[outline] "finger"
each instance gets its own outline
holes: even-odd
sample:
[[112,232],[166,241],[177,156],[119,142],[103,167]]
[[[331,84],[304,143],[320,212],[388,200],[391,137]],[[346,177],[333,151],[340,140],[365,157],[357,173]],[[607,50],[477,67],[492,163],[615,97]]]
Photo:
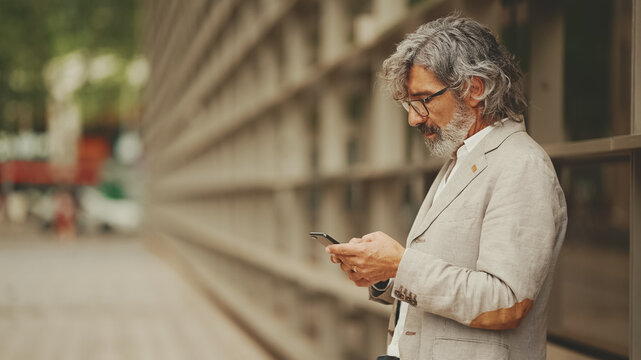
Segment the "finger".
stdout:
[[369,233],[363,236],[362,239],[363,239],[368,242],[369,242],[373,240],[377,237],[380,232],[381,231],[379,231],[375,232]]
[[364,281],[362,280],[368,281],[365,279],[357,273],[351,272],[351,271],[347,273],[348,278],[353,281],[355,282],[358,281]]
[[361,280],[354,281],[355,284],[360,287],[367,287],[371,286],[370,281],[369,281],[365,279],[361,279]]
[[341,270],[342,270],[347,273],[352,272],[353,267],[344,263],[341,263],[340,266]]
[[350,238],[349,244],[355,244],[360,243],[365,241],[361,238],[352,238],[351,240]]
[[353,256],[358,254],[362,251],[361,247],[356,244],[351,244],[341,244],[331,245],[326,247],[326,251],[331,254],[345,256]]
[[330,261],[335,264],[339,264],[342,263],[340,259],[335,255],[331,255],[330,257]]

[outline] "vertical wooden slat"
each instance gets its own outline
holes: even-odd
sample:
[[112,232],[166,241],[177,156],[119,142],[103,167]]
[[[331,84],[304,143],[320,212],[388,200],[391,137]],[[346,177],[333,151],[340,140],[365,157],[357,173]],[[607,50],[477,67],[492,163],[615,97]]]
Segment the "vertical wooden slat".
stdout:
[[630,284],[630,306],[629,333],[630,355],[630,360],[637,360],[641,359],[641,343],[639,340],[641,337],[641,150],[635,150],[632,155],[632,171],[630,213]]
[[563,121],[563,98],[564,42],[564,18],[562,9],[551,2],[531,2],[531,13],[532,35],[532,46],[530,64],[530,71],[529,106],[527,119],[528,123],[528,132],[541,144],[565,141]]
[[[629,333],[630,359],[635,360],[641,359],[641,311],[641,150],[633,150],[631,159],[632,171],[630,211],[630,303],[630,329]],[[634,0],[633,4],[632,35],[632,79],[631,102],[632,110],[631,129],[633,134],[641,134],[641,13],[641,0]]]
[[632,38],[632,88],[631,104],[632,106],[632,122],[631,126],[632,130],[632,134],[641,134],[641,0],[633,0]]

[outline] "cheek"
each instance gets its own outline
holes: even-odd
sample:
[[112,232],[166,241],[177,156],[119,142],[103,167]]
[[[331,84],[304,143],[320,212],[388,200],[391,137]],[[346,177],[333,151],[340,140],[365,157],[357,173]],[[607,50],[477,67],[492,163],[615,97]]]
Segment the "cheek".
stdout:
[[445,98],[440,102],[432,109],[430,117],[432,118],[433,123],[442,128],[446,127],[454,117],[456,107],[456,103],[454,99],[449,98]]
[[432,119],[433,123],[439,127],[439,128],[443,129],[449,124],[452,119],[454,115],[454,112],[446,111],[440,111],[442,112],[435,113],[433,114]]
[[430,125],[433,125],[439,127],[440,129],[444,129],[447,125],[449,121],[439,114],[434,114],[434,116],[430,116]]

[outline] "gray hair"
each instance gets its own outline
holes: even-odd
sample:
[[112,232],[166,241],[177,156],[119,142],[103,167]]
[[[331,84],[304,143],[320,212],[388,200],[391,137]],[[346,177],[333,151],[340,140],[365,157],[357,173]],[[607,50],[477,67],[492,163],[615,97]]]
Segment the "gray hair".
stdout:
[[484,84],[484,93],[477,98],[483,105],[482,114],[485,120],[491,122],[505,118],[522,121],[527,105],[520,84],[522,74],[513,57],[498,43],[496,38],[488,28],[473,20],[454,15],[432,21],[419,27],[416,31],[407,35],[403,41],[398,44],[395,53],[384,61],[380,75],[395,100],[403,101],[408,99],[407,81],[410,68],[414,65],[420,65],[433,72],[441,82],[452,89],[459,97],[458,102],[468,94],[471,77],[480,77]]

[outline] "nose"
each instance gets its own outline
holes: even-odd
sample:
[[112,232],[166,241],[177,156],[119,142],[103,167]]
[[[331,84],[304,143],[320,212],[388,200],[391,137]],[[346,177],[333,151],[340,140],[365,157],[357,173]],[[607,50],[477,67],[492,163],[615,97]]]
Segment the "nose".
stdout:
[[415,127],[422,123],[424,123],[427,121],[427,117],[428,116],[424,117],[420,115],[410,107],[408,115],[408,122],[410,126]]

